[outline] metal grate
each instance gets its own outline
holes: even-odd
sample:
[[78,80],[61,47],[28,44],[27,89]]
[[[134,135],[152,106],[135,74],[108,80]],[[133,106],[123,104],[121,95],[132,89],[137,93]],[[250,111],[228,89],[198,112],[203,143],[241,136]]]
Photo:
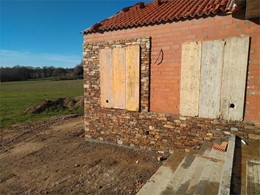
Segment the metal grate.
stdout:
[[247,187],[247,194],[260,194],[260,162],[258,161],[248,161],[247,164],[247,177],[246,181]]

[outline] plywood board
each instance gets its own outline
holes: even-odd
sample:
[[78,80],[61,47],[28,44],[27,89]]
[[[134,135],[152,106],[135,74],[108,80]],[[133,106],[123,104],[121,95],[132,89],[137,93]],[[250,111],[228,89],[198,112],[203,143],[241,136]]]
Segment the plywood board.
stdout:
[[126,70],[125,72],[126,64],[125,66],[126,60],[126,55],[125,48],[114,48],[113,51],[113,102],[114,108],[118,108],[123,109],[125,108],[125,92],[126,84],[125,80]]
[[200,87],[199,110],[199,117],[208,118],[218,118],[220,113],[220,106],[221,88],[222,68],[223,64],[224,46],[224,41],[220,40],[215,41],[206,41],[202,43],[202,47],[201,70]]
[[234,38],[230,38],[225,40],[224,54],[224,60],[222,80],[221,101],[221,112],[224,119],[229,120],[242,120],[243,118],[245,91],[247,71],[248,56],[249,42],[249,37],[236,37]]
[[108,49],[101,49],[100,52],[100,81],[101,99],[101,106],[104,107],[110,108],[113,107],[113,96],[112,91],[113,87],[112,68],[112,49],[106,48]]
[[200,81],[200,74],[201,52],[201,42],[192,42],[190,43],[184,43],[182,46],[182,55],[181,76],[180,98],[180,111],[181,115],[188,116],[198,116],[199,95]]
[[140,88],[139,90],[140,82],[140,48],[137,44],[133,46],[128,46],[126,49],[126,109],[132,111],[139,111],[139,94]]

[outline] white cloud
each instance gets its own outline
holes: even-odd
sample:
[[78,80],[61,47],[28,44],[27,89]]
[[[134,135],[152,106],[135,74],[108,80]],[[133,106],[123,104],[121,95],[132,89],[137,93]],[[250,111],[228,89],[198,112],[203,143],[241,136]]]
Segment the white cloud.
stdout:
[[81,56],[73,55],[63,55],[59,54],[43,53],[35,53],[28,51],[22,51],[4,50],[0,50],[0,66],[12,66],[16,65],[31,66],[41,66],[39,67],[46,66],[67,67],[74,67],[75,65],[80,63],[82,57]]

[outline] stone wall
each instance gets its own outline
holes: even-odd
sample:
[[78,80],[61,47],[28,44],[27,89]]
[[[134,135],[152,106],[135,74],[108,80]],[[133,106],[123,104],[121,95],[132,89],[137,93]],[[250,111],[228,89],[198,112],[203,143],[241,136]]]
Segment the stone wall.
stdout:
[[[234,133],[243,138],[247,138],[251,134],[259,134],[260,130],[255,127],[253,123],[237,122],[230,122],[222,120],[217,120],[188,117],[184,117],[173,114],[169,114],[149,112],[150,76],[150,56],[151,38],[137,38],[129,40],[121,40],[102,42],[85,42],[83,46],[84,50],[84,87],[85,109],[85,116],[84,116],[86,135],[87,138],[92,138],[104,141],[138,147],[145,149],[157,151],[170,152],[176,149],[196,148],[205,141],[211,141],[218,137],[224,137],[232,133]],[[140,100],[141,108],[140,112],[134,112],[125,110],[102,108],[100,101],[100,86],[99,53],[100,49],[105,48],[124,47],[131,45],[140,45],[141,49],[141,96]]]

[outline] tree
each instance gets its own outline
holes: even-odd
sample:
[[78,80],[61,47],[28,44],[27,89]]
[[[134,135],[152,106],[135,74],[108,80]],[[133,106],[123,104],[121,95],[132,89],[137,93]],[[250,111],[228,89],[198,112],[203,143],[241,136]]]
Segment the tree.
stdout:
[[61,68],[57,68],[53,71],[52,76],[57,77],[61,76],[65,76],[67,72],[65,69],[60,67]]
[[74,71],[73,69],[74,75],[80,76],[83,75],[83,62],[81,59],[81,63],[75,66]]

